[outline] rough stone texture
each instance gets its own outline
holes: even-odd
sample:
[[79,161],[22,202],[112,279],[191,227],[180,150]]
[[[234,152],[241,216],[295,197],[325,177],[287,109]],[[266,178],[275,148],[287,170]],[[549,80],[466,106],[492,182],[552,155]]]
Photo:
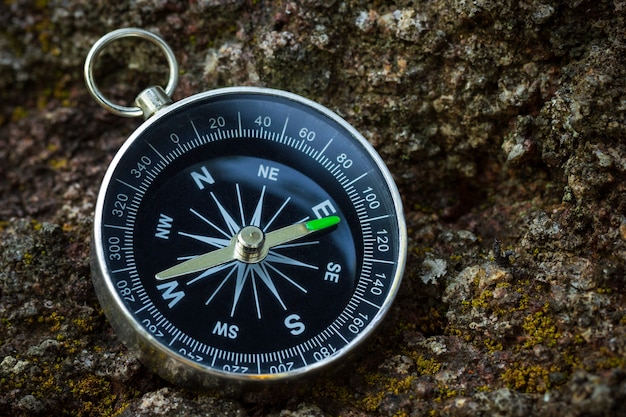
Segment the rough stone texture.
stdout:
[[[355,1],[145,0],[108,2],[45,0],[2,0],[0,10],[0,415],[145,416],[175,415],[368,416],[626,416],[626,30],[624,1],[591,0],[557,1],[448,0],[379,2]],[[387,325],[345,373],[316,384],[310,393],[284,398],[224,398],[181,391],[149,373],[117,340],[97,304],[89,276],[88,257],[92,212],[99,183],[109,160],[138,122],[118,118],[99,108],[87,93],[82,80],[82,62],[92,43],[107,31],[124,26],[140,26],[162,34],[176,51],[183,73],[175,98],[222,86],[259,85],[290,90],[327,105],[343,115],[375,145],[395,175],[405,202],[410,241],[408,266],[401,291]],[[143,86],[164,79],[163,61],[144,44],[121,45],[102,57],[99,80],[109,96],[130,101]]]

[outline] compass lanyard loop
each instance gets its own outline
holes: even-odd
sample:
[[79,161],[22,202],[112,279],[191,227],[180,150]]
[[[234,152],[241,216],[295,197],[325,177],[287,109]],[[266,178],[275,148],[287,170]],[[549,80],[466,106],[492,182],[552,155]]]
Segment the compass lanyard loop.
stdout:
[[[150,117],[159,108],[172,103],[171,96],[177,85],[179,69],[174,53],[168,44],[160,37],[148,31],[137,28],[122,28],[108,33],[99,39],[92,47],[87,56],[84,67],[84,75],[87,88],[95,100],[104,108],[114,114],[124,117]],[[169,72],[168,82],[164,90],[158,86],[149,88],[140,93],[135,101],[136,106],[130,107],[117,104],[105,97],[98,87],[94,79],[94,65],[101,52],[111,43],[122,38],[133,38],[133,37],[147,40],[160,48],[164,53],[168,62]]]

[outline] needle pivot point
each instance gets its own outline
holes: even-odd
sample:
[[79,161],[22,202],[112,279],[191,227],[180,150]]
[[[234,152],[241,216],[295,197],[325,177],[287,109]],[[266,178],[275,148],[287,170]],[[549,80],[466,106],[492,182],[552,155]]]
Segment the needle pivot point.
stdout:
[[244,227],[238,234],[237,237],[238,248],[245,252],[258,252],[262,248],[265,238],[263,231],[257,227],[253,226]]
[[235,250],[235,255],[237,259],[247,263],[257,263],[264,259],[268,252],[264,247],[265,240],[265,236],[262,230],[255,226],[247,226],[240,230],[236,237]]

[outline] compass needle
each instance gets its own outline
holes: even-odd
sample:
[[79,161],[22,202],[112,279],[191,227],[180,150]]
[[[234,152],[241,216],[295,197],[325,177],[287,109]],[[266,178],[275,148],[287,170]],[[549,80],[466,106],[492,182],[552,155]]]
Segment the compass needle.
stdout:
[[156,274],[155,277],[158,280],[162,280],[169,279],[209,269],[234,260],[233,252],[234,248],[232,246],[228,246],[221,249],[216,250],[190,259]]
[[329,216],[323,218],[294,224],[271,232],[266,235],[266,240],[269,247],[271,248],[288,243],[302,238],[315,232],[321,231],[336,225],[340,223],[340,217],[336,216]]
[[[313,233],[329,228],[338,224],[341,220],[337,215],[310,221],[304,223],[297,223],[271,232],[263,236],[263,232],[255,227],[244,228],[233,238],[228,246],[192,258],[155,274],[156,280],[163,280],[170,279],[209,269],[237,259],[252,262],[251,259],[255,262],[262,260],[268,255],[270,249],[302,238]],[[238,242],[243,241],[243,245],[247,244],[245,239],[251,238],[245,233],[252,233],[251,230],[263,238],[263,243],[255,248],[261,254],[258,258],[242,259],[243,255],[237,255]],[[273,254],[269,257],[272,261],[313,268],[315,267],[278,254]],[[221,242],[221,240],[214,240],[210,238],[201,238],[200,240],[208,243]],[[242,251],[251,250],[244,247]],[[186,236],[191,235],[180,233]]]
[[[174,103],[171,98],[179,72],[173,53],[160,37],[140,29],[130,28],[113,31],[97,41],[84,62],[88,89],[100,104],[125,116],[143,115],[146,119],[127,140],[107,168],[96,203],[91,263],[96,293],[117,334],[149,367],[171,381],[196,389],[221,386],[240,387],[245,383],[261,385],[269,381],[290,381],[321,368],[331,369],[344,360],[371,335],[388,311],[399,287],[406,259],[407,239],[401,200],[391,174],[367,140],[338,115],[317,103],[288,92],[254,87],[233,87],[199,93]],[[136,107],[119,107],[103,97],[93,80],[94,61],[113,40],[133,36],[154,43],[165,53],[171,74],[166,87],[149,87],[137,97]]]

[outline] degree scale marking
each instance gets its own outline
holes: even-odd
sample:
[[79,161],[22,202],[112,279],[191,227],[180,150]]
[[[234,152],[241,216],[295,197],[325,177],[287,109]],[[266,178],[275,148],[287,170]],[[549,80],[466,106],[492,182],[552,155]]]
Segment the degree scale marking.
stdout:
[[[314,152],[314,149],[307,145],[304,140],[299,141],[287,136],[291,147],[296,149],[319,161],[323,159],[327,160],[329,163],[324,164],[326,169],[332,173],[334,177],[339,177],[343,171],[339,165],[326,158],[323,154],[329,148],[333,141],[333,138],[328,141],[320,152]],[[190,151],[195,147],[193,143],[188,142],[186,143],[177,143],[179,150],[181,151],[175,150],[172,153],[180,155]],[[338,335],[346,344],[350,342],[341,333],[340,328],[337,327],[337,323],[332,323],[327,330],[330,330],[330,333]],[[343,187],[347,192],[349,187],[367,175],[367,172],[353,179],[346,184],[347,179],[344,174],[342,181]],[[171,157],[169,154],[166,160],[161,154],[152,144],[148,144],[157,155],[163,160],[169,162],[175,160],[177,156]],[[310,339],[302,345],[297,345],[295,348],[299,355],[306,365],[305,359],[301,349],[310,343]],[[250,133],[255,132],[256,134],[249,135],[253,137],[263,138],[263,128],[257,129],[250,129]],[[360,218],[359,221],[362,225],[364,221],[369,222],[389,217],[389,215],[376,218]],[[217,131],[217,136],[221,139],[225,137],[231,137],[231,135],[227,134],[219,129]],[[259,355],[255,354],[255,358],[258,365],[259,373],[261,368],[261,359]],[[320,346],[322,346],[322,340],[321,342],[318,335],[312,339]],[[209,136],[205,135],[196,144],[208,141]],[[284,128],[281,134],[281,139],[284,138],[288,117],[285,122]],[[144,192],[127,183],[122,183],[143,194]],[[198,348],[198,344],[202,345],[203,344],[195,340],[194,341],[193,351]],[[146,184],[142,184],[144,191],[152,181],[150,179]],[[276,134],[274,131],[275,135],[271,135],[271,140],[277,141]],[[281,351],[276,353],[280,356],[285,356],[285,352]],[[239,120],[239,132],[242,128],[240,118]],[[167,321],[163,316],[161,320],[162,324]],[[215,362],[215,358],[220,355],[216,354],[213,358],[213,365]],[[377,260],[371,259],[367,260],[376,262]],[[134,218],[130,223],[134,224]],[[219,351],[222,355],[225,352]],[[354,201],[355,199],[351,197],[350,199]],[[369,231],[368,235],[372,235]],[[145,309],[149,305],[145,305]]]

